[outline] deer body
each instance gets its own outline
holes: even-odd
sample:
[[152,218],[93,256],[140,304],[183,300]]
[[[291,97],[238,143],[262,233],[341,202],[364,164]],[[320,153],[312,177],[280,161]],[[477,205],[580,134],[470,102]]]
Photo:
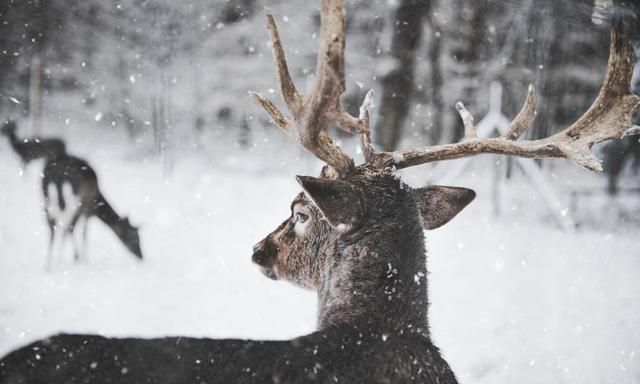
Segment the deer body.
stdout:
[[320,383],[455,383],[453,375],[435,348],[427,338],[394,338],[390,336],[384,341],[380,335],[371,336],[344,326],[331,328],[289,341],[218,340],[175,337],[159,339],[117,338],[83,335],[59,335],[27,346],[5,357],[0,363],[0,382],[16,384],[89,383],[277,383],[285,384]]
[[26,165],[30,162],[39,158],[51,158],[60,154],[64,154],[66,149],[63,140],[56,138],[46,138],[34,137],[27,139],[19,139],[16,134],[17,127],[14,121],[6,121],[0,129],[0,132],[7,137],[12,148],[20,158],[24,165]]
[[104,197],[98,187],[97,175],[85,160],[66,154],[61,154],[47,159],[43,170],[42,187],[45,202],[44,206],[48,224],[51,232],[50,244],[47,259],[47,267],[50,268],[54,257],[59,256],[64,244],[65,238],[71,236],[74,240],[75,259],[79,260],[84,256],[86,245],[87,220],[94,216],[98,218],[110,228],[114,233],[135,256],[142,259],[137,228],[133,227],[127,219],[118,215]]

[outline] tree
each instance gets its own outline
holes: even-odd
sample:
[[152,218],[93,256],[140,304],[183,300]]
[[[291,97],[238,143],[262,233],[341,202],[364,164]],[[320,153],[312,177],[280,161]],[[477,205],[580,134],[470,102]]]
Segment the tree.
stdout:
[[393,35],[390,55],[394,61],[392,69],[382,77],[381,81],[383,90],[380,103],[379,118],[375,128],[375,139],[382,150],[392,150],[396,148],[400,139],[402,131],[402,126],[406,119],[414,92],[415,83],[414,78],[415,57],[422,35],[423,23],[430,9],[431,0],[402,0],[395,13],[395,19],[393,27]]

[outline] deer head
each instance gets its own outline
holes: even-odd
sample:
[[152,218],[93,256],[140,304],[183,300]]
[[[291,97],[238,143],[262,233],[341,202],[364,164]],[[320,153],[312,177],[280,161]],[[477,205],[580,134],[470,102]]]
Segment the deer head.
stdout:
[[134,255],[141,260],[143,259],[142,252],[140,246],[140,240],[138,230],[138,228],[132,225],[129,221],[128,217],[124,217],[117,220],[112,229],[117,236],[123,243],[128,250]]
[[[455,105],[466,127],[462,142],[397,152],[377,152],[370,140],[369,115],[372,93],[367,94],[357,117],[344,112],[339,97],[344,91],[344,0],[322,0],[321,30],[315,82],[309,94],[304,96],[296,88],[290,76],[278,31],[271,13],[267,9],[267,20],[281,93],[290,115],[286,116],[269,100],[257,93],[250,92],[283,131],[327,164],[319,177],[297,176],[303,191],[293,200],[290,216],[274,231],[254,247],[253,260],[269,278],[288,280],[300,286],[318,291],[320,304],[320,327],[356,318],[373,306],[388,315],[393,312],[414,313],[408,321],[414,324],[426,316],[426,290],[416,289],[414,284],[426,286],[423,229],[437,228],[450,220],[474,198],[474,191],[462,188],[433,186],[417,189],[406,186],[396,177],[395,170],[429,162],[460,158],[485,153],[502,154],[533,158],[565,158],[589,170],[602,171],[601,163],[590,151],[594,144],[622,136],[640,99],[629,92],[632,50],[617,31],[613,30],[608,69],[602,88],[590,109],[571,126],[549,137],[538,140],[518,140],[535,117],[536,95],[531,85],[523,107],[503,138],[477,139],[473,115],[460,102]],[[329,126],[360,136],[365,162],[359,166],[333,142],[327,133]],[[393,299],[403,297],[404,307]],[[390,308],[385,300],[395,303]]]
[[433,229],[445,224],[474,199],[475,194],[471,189],[437,186],[414,189],[399,181],[391,172],[383,173],[373,172],[366,167],[359,167],[347,180],[298,176],[297,180],[304,191],[296,196],[291,205],[291,214],[278,228],[254,246],[253,260],[266,276],[275,280],[281,279],[289,281],[304,288],[316,290],[320,289],[322,277],[332,259],[341,240],[352,238],[358,239],[366,237],[368,231],[383,224],[397,224],[395,218],[403,207],[406,211],[397,219],[419,222],[424,229]]

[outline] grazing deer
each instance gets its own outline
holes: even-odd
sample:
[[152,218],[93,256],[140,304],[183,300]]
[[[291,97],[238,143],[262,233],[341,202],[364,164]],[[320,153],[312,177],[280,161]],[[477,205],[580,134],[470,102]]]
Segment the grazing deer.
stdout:
[[95,171],[83,160],[67,154],[65,143],[61,139],[36,137],[20,140],[16,134],[16,125],[14,121],[7,121],[0,127],[0,132],[8,137],[12,147],[25,165],[38,158],[45,158],[42,180],[42,189],[45,202],[44,206],[50,233],[50,240],[45,268],[50,269],[54,255],[58,256],[62,251],[66,237],[74,237],[74,255],[76,262],[84,256],[86,248],[87,220],[92,216],[96,216],[104,222],[136,257],[142,259],[137,228],[133,227],[126,217],[120,217],[107,202],[99,190]]
[[[267,18],[281,91],[292,117],[286,117],[270,100],[253,93],[277,125],[325,163],[321,177],[298,176],[303,192],[292,201],[291,214],[278,228],[255,246],[252,259],[268,277],[285,280],[318,293],[318,331],[289,341],[218,340],[175,337],[157,339],[111,338],[89,335],[57,335],[20,348],[0,360],[0,383],[143,383],[204,383],[457,383],[455,376],[429,335],[426,266],[423,228],[435,228],[449,221],[475,197],[473,191],[464,188],[442,187],[410,188],[399,180],[395,170],[425,163],[486,153],[542,158],[549,157],[566,158],[590,170],[600,170],[600,163],[589,151],[594,143],[621,136],[629,123],[630,113],[640,100],[628,92],[630,49],[614,33],[607,77],[597,99],[589,111],[568,129],[542,140],[517,141],[535,115],[535,96],[531,87],[524,106],[503,138],[477,139],[472,116],[461,103],[457,105],[465,124],[465,139],[459,143],[398,152],[377,152],[370,143],[369,128],[370,92],[357,118],[344,112],[338,99],[344,90],[344,6],[342,0],[322,0],[320,46],[314,87],[306,98],[297,91],[290,76],[274,20],[268,11]],[[361,136],[366,163],[357,166],[327,135],[329,124]]]
[[16,134],[17,126],[14,121],[10,120],[3,123],[0,129],[0,133],[7,137],[13,149],[19,156],[24,166],[28,165],[29,162],[39,158],[51,158],[60,154],[64,154],[66,149],[63,140],[56,138],[46,138],[34,137],[27,139],[19,139]]
[[43,170],[42,187],[45,202],[44,206],[51,235],[47,258],[47,269],[51,268],[54,255],[59,256],[62,251],[66,237],[72,237],[74,241],[74,256],[76,261],[81,259],[85,256],[86,246],[87,222],[90,217],[94,216],[98,218],[108,226],[122,242],[128,250],[138,258],[142,259],[138,229],[130,224],[128,218],[119,216],[103,196],[98,187],[97,175],[87,162],[79,158],[66,154],[62,154],[48,159]]

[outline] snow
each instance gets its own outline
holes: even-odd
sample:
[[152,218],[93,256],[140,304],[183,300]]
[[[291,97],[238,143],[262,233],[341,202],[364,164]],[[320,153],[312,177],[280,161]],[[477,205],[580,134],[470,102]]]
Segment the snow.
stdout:
[[[478,215],[467,220],[455,220],[430,237],[430,275],[432,330],[436,344],[442,347],[447,358],[463,382],[490,383],[539,383],[543,382],[618,383],[633,383],[638,381],[640,366],[635,355],[640,344],[640,281],[637,277],[640,266],[640,249],[632,233],[609,234],[591,230],[568,233],[529,224],[493,223],[489,216]],[[447,239],[458,237],[462,233],[472,237],[466,239],[464,248],[453,247]],[[479,209],[472,206],[468,215]]]

